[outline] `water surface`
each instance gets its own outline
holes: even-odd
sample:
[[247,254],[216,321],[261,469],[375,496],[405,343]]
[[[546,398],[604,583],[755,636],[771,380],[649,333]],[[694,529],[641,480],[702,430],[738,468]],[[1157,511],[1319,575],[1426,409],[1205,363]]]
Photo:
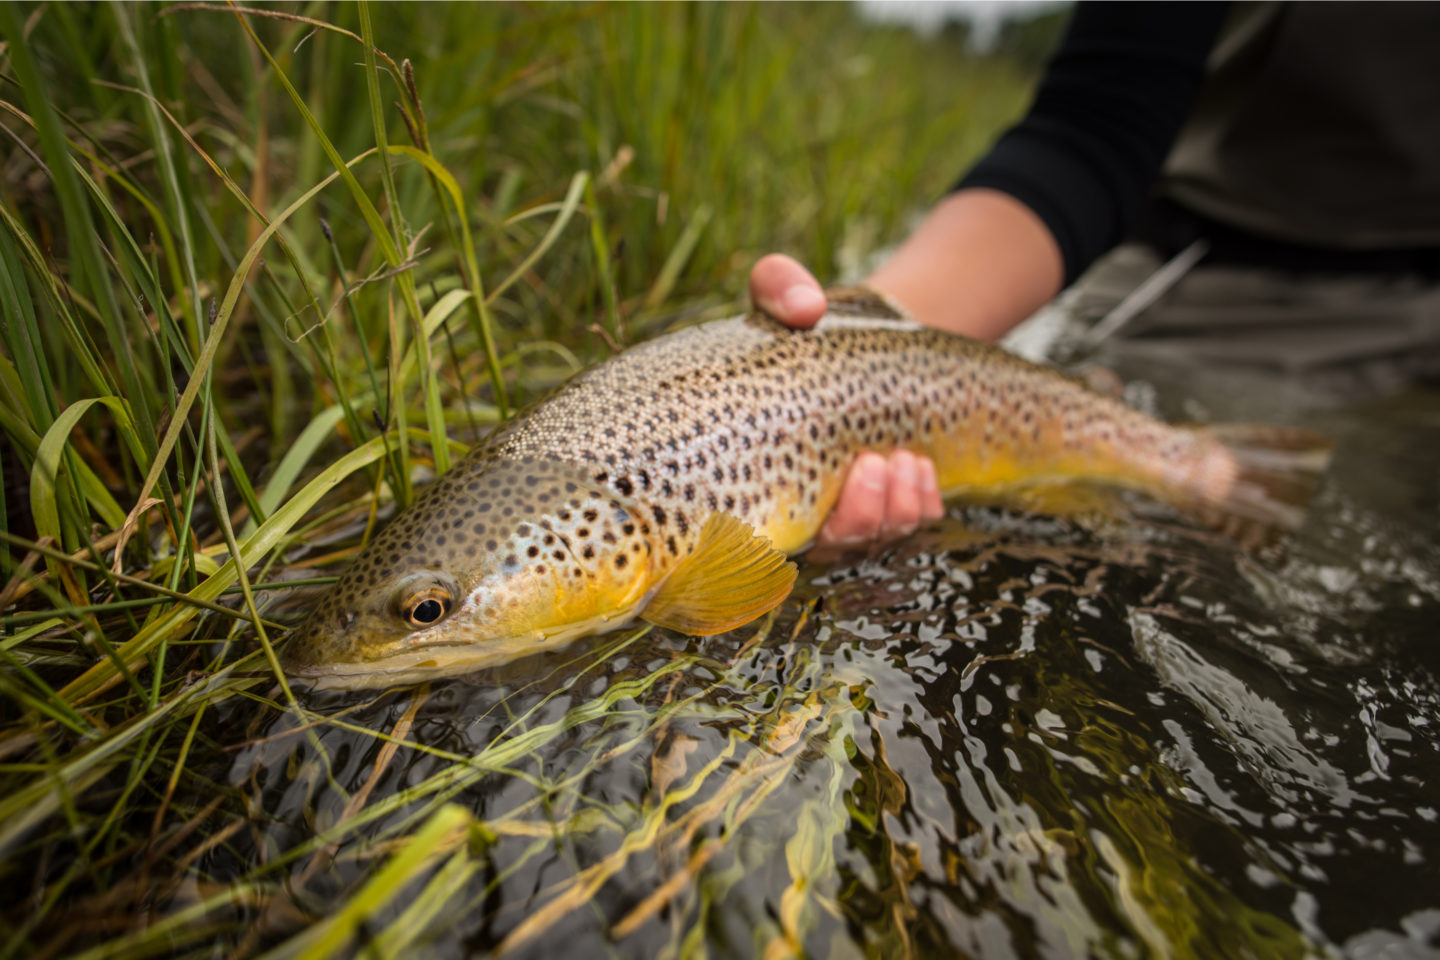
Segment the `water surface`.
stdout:
[[234,700],[229,750],[212,775],[248,796],[253,821],[208,851],[196,866],[206,888],[253,878],[273,893],[236,904],[255,948],[279,943],[367,889],[379,892],[401,837],[455,804],[475,822],[441,832],[425,863],[361,927],[355,949],[383,956],[420,948],[428,955],[823,956],[1440,956],[1440,653],[1440,561],[1435,519],[1440,491],[1440,393],[1421,390],[1366,404],[1303,404],[1281,387],[1237,397],[1230,383],[1180,378],[1131,386],[1132,399],[1172,417],[1220,416],[1297,421],[1336,438],[1336,458],[1303,528],[1282,538],[1219,531],[1139,498],[1083,492],[1066,498],[1066,515],[954,505],[944,521],[874,555],[803,567],[798,591],[773,620],[705,641],[641,629],[470,678],[381,694],[310,695],[308,707],[345,723],[307,726]]

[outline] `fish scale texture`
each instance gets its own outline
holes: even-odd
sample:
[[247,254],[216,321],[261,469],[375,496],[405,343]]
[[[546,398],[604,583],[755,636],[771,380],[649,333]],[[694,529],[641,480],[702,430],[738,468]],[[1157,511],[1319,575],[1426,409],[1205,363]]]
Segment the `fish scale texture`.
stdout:
[[[312,667],[383,660],[434,645],[456,650],[487,643],[529,649],[632,617],[694,550],[709,517],[729,513],[786,553],[810,543],[838,496],[849,464],[860,451],[905,448],[934,458],[942,490],[997,487],[1049,479],[1095,479],[1212,499],[1219,445],[1205,434],[1157,422],[1052,370],[1030,364],[990,345],[917,326],[871,298],[858,304],[832,295],[831,312],[814,331],[793,331],[760,314],[709,323],[646,342],[574,378],[547,399],[520,414],[429,488],[368,545],[286,647],[291,666]],[[434,595],[447,603],[445,619],[427,626],[411,617],[418,598]]]
[[966,465],[988,459],[1041,467],[1067,449],[1115,474],[1119,458],[1140,483],[1181,465],[1197,451],[1190,434],[1149,419],[1118,402],[1101,397],[1053,371],[1033,366],[991,346],[899,321],[833,314],[814,332],[797,332],[757,315],[697,326],[640,345],[580,376],[502,431],[460,469],[479,468],[496,459],[541,458],[591,465],[593,478],[620,495],[653,504],[657,524],[687,543],[711,512],[729,512],[792,551],[808,541],[834,499],[844,469],[859,451],[907,447],[937,458],[945,485],[963,485]]

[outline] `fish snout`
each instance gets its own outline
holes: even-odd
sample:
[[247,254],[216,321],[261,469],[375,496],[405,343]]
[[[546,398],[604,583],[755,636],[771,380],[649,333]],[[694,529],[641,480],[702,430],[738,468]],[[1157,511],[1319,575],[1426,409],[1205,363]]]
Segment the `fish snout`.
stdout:
[[281,665],[287,674],[304,676],[325,664],[352,658],[360,642],[355,628],[359,616],[352,610],[317,610],[290,634],[280,659]]

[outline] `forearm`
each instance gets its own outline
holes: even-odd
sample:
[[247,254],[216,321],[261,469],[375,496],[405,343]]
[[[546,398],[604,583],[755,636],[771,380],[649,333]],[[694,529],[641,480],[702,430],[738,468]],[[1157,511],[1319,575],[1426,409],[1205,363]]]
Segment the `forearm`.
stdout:
[[869,285],[889,295],[927,325],[981,339],[996,340],[1055,296],[1061,290],[1065,270],[1059,246],[1041,219],[1026,206],[1003,192],[973,187],[956,192],[937,205],[897,252],[866,280]]

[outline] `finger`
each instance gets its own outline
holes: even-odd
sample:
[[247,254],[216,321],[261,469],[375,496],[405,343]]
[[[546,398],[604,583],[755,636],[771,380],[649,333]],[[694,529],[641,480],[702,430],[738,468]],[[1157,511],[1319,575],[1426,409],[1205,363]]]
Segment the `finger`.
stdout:
[[927,457],[917,457],[917,465],[918,483],[920,495],[920,517],[923,523],[941,519],[945,513],[939,489],[937,471],[933,460]]
[[916,458],[910,451],[898,450],[891,455],[888,465],[888,483],[886,493],[885,515],[880,534],[885,537],[895,537],[908,535],[916,529],[920,520],[921,504]]
[[1118,399],[1123,396],[1125,387],[1124,382],[1117,373],[1103,366],[1093,364],[1085,367],[1078,371],[1078,376],[1089,389],[1104,396]]
[[781,254],[769,254],[758,261],[752,269],[749,283],[751,299],[756,306],[786,325],[798,328],[809,328],[819,321],[826,311],[826,300],[820,284],[806,268],[791,257]]
[[840,497],[817,538],[817,543],[823,546],[839,546],[872,540],[877,536],[885,515],[885,489],[888,477],[888,467],[884,457],[867,451],[856,458],[847,475]]

